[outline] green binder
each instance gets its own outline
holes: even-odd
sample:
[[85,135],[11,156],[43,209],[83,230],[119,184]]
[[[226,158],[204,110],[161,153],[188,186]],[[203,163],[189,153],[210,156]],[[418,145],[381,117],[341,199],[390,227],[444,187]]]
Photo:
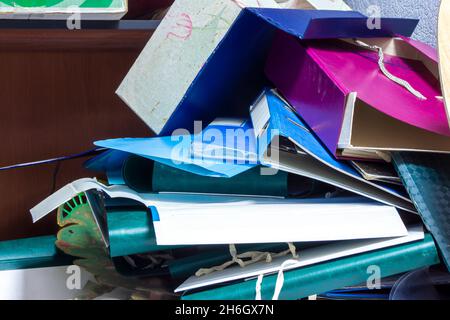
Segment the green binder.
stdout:
[[41,237],[27,238],[0,242],[0,270],[8,270],[51,267],[58,266],[71,265],[73,262],[73,257],[64,254],[55,247],[56,236],[43,236]]
[[402,180],[424,223],[433,236],[447,266],[450,271],[450,216],[449,212],[450,204],[450,156],[443,154],[420,153],[414,152],[396,152],[392,154],[394,164]]
[[159,163],[148,159],[132,155],[124,161],[122,171],[123,179],[126,185],[135,190],[142,193],[149,192],[182,192],[205,193],[236,194],[271,196],[288,196],[288,173],[281,171],[274,175],[264,176],[260,175],[260,167],[256,167],[231,178],[223,178],[202,176]]
[[110,184],[123,184],[140,193],[159,192],[206,193],[258,196],[270,196],[285,197],[289,196],[302,197],[316,195],[322,195],[330,191],[335,191],[334,187],[316,180],[280,171],[273,175],[261,175],[261,167],[258,166],[231,178],[202,176],[135,155],[131,155],[124,152],[107,152],[89,161],[85,164],[88,169],[106,172]]
[[200,176],[155,162],[153,174],[153,190],[156,192],[164,191],[175,192],[215,193],[222,194],[239,194],[269,196],[279,196],[281,197],[288,196],[288,173],[281,171],[274,175],[263,176],[260,171],[261,167],[256,167],[231,178],[223,178]]
[[202,193],[233,194],[241,195],[272,196],[285,197],[290,196],[301,197],[321,194],[336,190],[329,185],[316,180],[297,175],[289,174],[280,170],[275,175],[261,175],[261,167],[258,166],[231,178],[209,177],[195,174],[169,166],[144,158],[132,155],[125,160],[121,172],[110,172],[108,176],[116,176],[121,175],[124,184],[139,192],[169,192]]
[[[381,278],[440,263],[434,242],[431,235],[427,234],[424,240],[407,244],[357,255],[284,272],[285,281],[279,299],[288,300],[298,299],[340,288],[367,282],[370,275],[367,270],[371,266],[378,266],[381,273]],[[182,300],[255,300],[256,279],[253,279],[203,291],[184,295]],[[264,277],[261,287],[262,299],[271,299],[274,292],[277,274],[273,274]]]
[[118,207],[114,208],[107,208],[107,220],[109,240],[110,252],[110,257],[118,257],[131,255],[177,248],[176,246],[158,246],[156,242],[156,238],[153,226],[151,215],[145,208],[137,207],[125,208]]

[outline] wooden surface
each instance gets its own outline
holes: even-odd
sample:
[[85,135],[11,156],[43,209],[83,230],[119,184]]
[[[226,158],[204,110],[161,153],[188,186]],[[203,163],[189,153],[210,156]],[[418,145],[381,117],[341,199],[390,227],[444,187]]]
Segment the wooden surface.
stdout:
[[442,0],[440,9],[438,27],[438,47],[439,55],[440,75],[444,99],[446,104],[447,116],[449,120],[449,126],[450,124],[450,0]]
[[[49,30],[0,30],[0,98],[0,142],[2,147],[0,167],[20,163],[79,153],[92,148],[95,140],[120,137],[139,137],[152,135],[150,131],[136,115],[115,95],[115,91],[151,35],[151,31],[139,31],[95,30],[83,31]],[[0,240],[47,234],[56,230],[55,215],[33,225],[28,210],[52,192],[55,163],[31,168],[0,171]],[[94,175],[81,167],[84,159],[62,162],[56,178],[56,189],[75,179]]]
[[146,18],[153,17],[154,13],[157,11],[171,6],[174,0],[129,0],[128,3],[129,9],[125,19]]
[[0,35],[1,51],[12,51],[24,53],[31,51],[39,51],[43,53],[50,51],[55,51],[64,52],[78,50],[84,51],[93,50],[98,52],[109,50],[117,52],[128,51],[129,54],[136,53],[138,48],[143,48],[148,40],[150,35],[151,31],[139,30],[116,30],[112,29],[98,30],[75,30],[71,31],[63,29],[56,29],[52,30],[48,29],[0,29]]

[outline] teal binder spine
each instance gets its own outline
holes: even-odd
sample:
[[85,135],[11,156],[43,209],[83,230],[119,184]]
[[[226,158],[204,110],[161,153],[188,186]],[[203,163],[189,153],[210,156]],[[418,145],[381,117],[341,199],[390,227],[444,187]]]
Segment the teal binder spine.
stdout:
[[158,192],[166,191],[167,192],[184,192],[207,193],[232,194],[275,196],[284,197],[289,195],[288,188],[288,173],[281,171],[274,175],[262,176],[260,167],[256,167],[231,178],[225,178],[207,177],[198,175],[174,168],[155,162],[153,170],[153,191]]
[[[203,176],[162,164],[158,162],[134,155],[124,156],[121,154],[112,154],[116,157],[105,168],[110,183],[117,184],[123,184],[140,193],[159,192],[205,193],[271,196],[285,197],[289,195],[288,186],[288,173],[280,171],[273,175],[261,175],[259,166],[230,178]],[[307,182],[301,181],[303,189],[309,187]]]
[[161,246],[157,245],[151,214],[144,209],[137,208],[120,208],[107,210],[107,220],[109,240],[110,256],[113,257],[118,257],[172,249],[178,248],[180,246]]
[[[283,300],[294,300],[330,291],[338,288],[365,283],[371,275],[369,266],[378,266],[381,278],[440,263],[434,242],[431,235],[427,234],[424,240],[416,242],[357,255],[284,272],[285,281],[279,298]],[[256,279],[246,281],[232,284],[182,296],[182,300],[255,300]],[[277,274],[264,276],[261,287],[262,299],[266,300],[271,299],[275,289]]]
[[73,263],[73,257],[66,255],[58,250],[55,245],[56,236],[40,236],[42,237],[27,238],[0,242],[0,270],[10,270],[51,267],[69,265]]

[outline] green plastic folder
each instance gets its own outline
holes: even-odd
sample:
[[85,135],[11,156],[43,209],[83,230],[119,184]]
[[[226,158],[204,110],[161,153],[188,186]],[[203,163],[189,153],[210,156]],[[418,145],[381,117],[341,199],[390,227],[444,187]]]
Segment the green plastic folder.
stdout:
[[447,266],[450,271],[450,216],[449,212],[450,204],[450,156],[443,154],[420,153],[414,152],[392,152],[394,164],[401,178],[425,225],[432,234],[441,253],[443,260]]
[[67,265],[71,265],[73,262],[73,257],[64,254],[55,247],[56,236],[41,236],[43,237],[38,237],[6,241],[0,242],[0,270],[7,270],[24,269],[50,267]]
[[177,192],[200,193],[239,194],[269,196],[288,196],[288,173],[281,171],[274,175],[260,175],[260,167],[256,167],[231,178],[212,177],[202,176],[169,166],[144,158],[132,155],[124,161],[123,166],[120,170],[126,185],[138,192]]
[[[427,234],[424,240],[394,247],[357,255],[284,272],[285,281],[280,296],[281,300],[291,300],[298,299],[344,287],[364,283],[368,280],[371,275],[368,271],[371,266],[378,266],[381,278],[440,263],[434,242],[431,235]],[[255,300],[255,293],[256,279],[244,281],[195,293],[183,295],[182,300]],[[273,274],[264,277],[261,287],[262,299],[267,300],[271,299],[274,292],[277,274]]]
[[215,193],[224,194],[239,194],[269,196],[279,196],[281,197],[288,196],[288,173],[281,171],[274,175],[261,175],[261,167],[256,167],[231,178],[221,178],[201,176],[161,164],[155,162],[153,176],[153,191],[158,192],[162,191],[175,192]]
[[110,250],[110,257],[118,257],[130,255],[164,250],[178,248],[174,246],[158,246],[156,242],[156,238],[153,226],[151,215],[145,208],[136,207],[132,208],[122,208],[118,207],[113,209],[108,207],[107,212],[107,219]]
[[159,192],[206,193],[258,196],[274,196],[278,197],[295,196],[309,196],[317,194],[322,194],[335,190],[328,185],[315,180],[296,175],[292,175],[280,170],[275,175],[261,175],[261,167],[256,167],[230,178],[203,176],[134,155],[129,156],[116,154],[115,165],[106,169],[110,184],[123,184],[140,193]]
[[64,20],[68,18],[72,18],[74,14],[80,13],[84,19],[95,20],[118,20],[125,15],[128,9],[127,0],[0,0],[0,14],[1,18],[12,19],[51,19]]
[[123,8],[123,0],[0,0],[0,6],[9,6],[18,8],[19,7],[34,8],[43,7],[50,8],[54,7],[59,8],[67,8],[71,6],[87,7],[94,8]]

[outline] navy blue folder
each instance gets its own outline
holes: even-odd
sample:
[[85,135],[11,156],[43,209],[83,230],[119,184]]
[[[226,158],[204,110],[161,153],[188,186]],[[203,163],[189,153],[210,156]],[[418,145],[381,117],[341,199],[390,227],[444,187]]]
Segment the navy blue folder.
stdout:
[[357,12],[349,11],[329,11],[247,8],[242,11],[224,38],[209,58],[187,91],[184,97],[167,122],[160,135],[170,135],[175,129],[184,128],[192,132],[194,121],[199,120],[209,124],[215,117],[248,117],[248,108],[254,99],[269,82],[264,74],[264,67],[268,51],[271,47],[275,31],[282,30],[301,39],[346,38],[359,38],[388,37],[396,35],[411,36],[419,20],[412,19],[390,18],[381,18],[381,29],[368,29],[367,24],[367,17]]

